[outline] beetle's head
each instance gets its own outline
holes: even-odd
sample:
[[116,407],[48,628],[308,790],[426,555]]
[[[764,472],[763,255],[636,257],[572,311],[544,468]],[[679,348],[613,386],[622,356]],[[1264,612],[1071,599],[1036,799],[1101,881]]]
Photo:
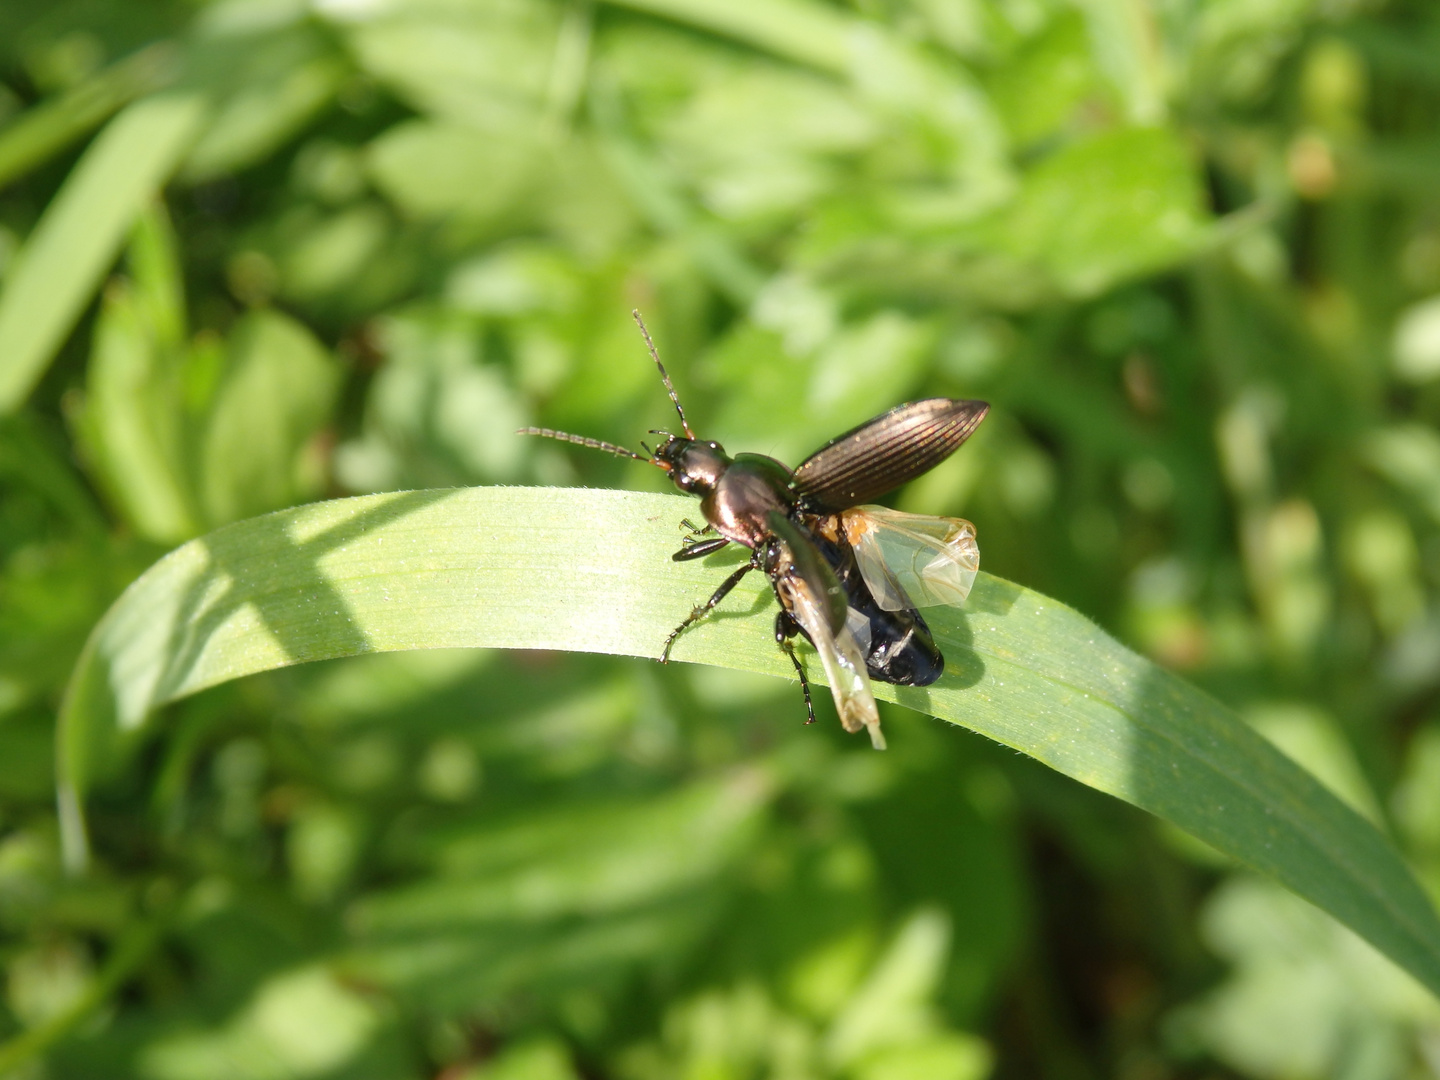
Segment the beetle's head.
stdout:
[[713,492],[726,468],[732,463],[719,442],[704,441],[662,433],[666,437],[659,445],[650,460],[670,474],[670,478],[681,491],[703,497]]

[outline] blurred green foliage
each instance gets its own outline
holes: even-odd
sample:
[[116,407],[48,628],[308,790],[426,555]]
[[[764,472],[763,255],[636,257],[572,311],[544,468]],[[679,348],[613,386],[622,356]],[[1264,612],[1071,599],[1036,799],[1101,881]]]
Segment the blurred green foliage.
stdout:
[[643,309],[702,433],[792,461],[850,424],[924,393],[984,397],[996,406],[972,446],[899,495],[898,506],[974,519],[987,569],[1063,599],[1211,691],[1398,839],[1433,893],[1440,881],[1440,13],[1426,0],[1084,0],[630,0],[0,1],[0,955],[0,1069],[25,1078],[674,1077],[1420,1077],[1440,1073],[1440,1008],[1344,930],[1142,815],[959,731],[892,709],[886,756],[800,724],[792,685],[723,672],[574,656],[432,652],[315,665],[226,685],[171,707],[140,755],[95,794],[93,873],[62,873],[53,790],[52,718],[87,631],[123,587],[168,546],[218,524],[322,495],[471,483],[661,484],[653,470],[510,437],[529,420],[627,443],[668,415],[627,313]]

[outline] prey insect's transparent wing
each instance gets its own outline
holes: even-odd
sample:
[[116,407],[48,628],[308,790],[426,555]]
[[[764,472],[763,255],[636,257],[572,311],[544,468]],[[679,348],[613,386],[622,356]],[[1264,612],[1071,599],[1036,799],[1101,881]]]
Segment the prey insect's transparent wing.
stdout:
[[818,653],[827,676],[842,725],[849,733],[868,728],[873,747],[883,750],[886,746],[863,655],[849,628],[845,626],[834,632],[803,578],[782,579],[776,586],[784,604],[805,631]]
[[934,398],[903,404],[837,437],[806,459],[795,471],[792,488],[811,509],[837,511],[872,500],[933,468],[963,443],[984,418],[990,406],[983,401]]
[[847,624],[848,609],[840,583],[806,535],[783,515],[773,512],[768,516],[772,531],[782,544],[784,554],[778,572],[772,576],[778,600],[800,625],[820,656],[843,728],[852,733],[867,729],[874,747],[883,750],[886,746],[869,678],[864,655]]
[[962,519],[907,514],[878,506],[861,506],[841,513],[842,529],[854,552],[860,573],[881,608],[890,611],[937,606],[958,605],[967,599],[980,564],[974,525]]

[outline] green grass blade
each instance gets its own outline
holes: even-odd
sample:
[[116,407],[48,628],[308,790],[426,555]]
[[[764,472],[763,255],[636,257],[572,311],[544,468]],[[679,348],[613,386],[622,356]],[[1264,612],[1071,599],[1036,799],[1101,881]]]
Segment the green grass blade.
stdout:
[[0,131],[0,188],[45,162],[85,135],[130,100],[156,89],[172,77],[176,66],[174,48],[164,44],[149,47],[88,79],[58,98],[39,104]]
[[[63,819],[72,860],[84,853],[78,806],[96,763],[117,760],[117,746],[158,705],[226,680],[290,664],[369,652],[455,646],[579,650],[655,658],[667,632],[721,577],[719,566],[671,562],[681,520],[695,504],[679,496],[581,489],[482,488],[395,493],[316,504],[241,522],[179,547],[134,583],[93,631],[62,706],[59,755]],[[1121,646],[1071,608],[982,573],[966,608],[926,612],[949,663],[945,678],[928,689],[877,686],[877,695],[975,730],[1174,823],[1330,912],[1431,988],[1440,993],[1440,920],[1392,847],[1379,832],[1212,699]],[[683,637],[675,658],[786,677],[790,665],[772,643],[768,587],[753,574],[729,597],[720,614]],[[711,559],[733,566],[738,551]]]
[[167,94],[138,101],[119,114],[89,147],[32,232],[0,294],[0,413],[10,412],[23,403],[92,296],[138,214],[178,166],[203,116],[203,101],[192,95]]
[[853,35],[867,23],[846,16],[827,6],[802,0],[612,0],[616,5],[672,19],[737,39],[787,58],[839,74],[848,74],[852,60]]

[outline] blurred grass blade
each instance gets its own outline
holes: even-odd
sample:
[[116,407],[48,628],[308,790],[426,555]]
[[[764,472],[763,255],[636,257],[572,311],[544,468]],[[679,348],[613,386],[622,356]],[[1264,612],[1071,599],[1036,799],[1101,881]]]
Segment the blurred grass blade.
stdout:
[[256,311],[240,319],[232,332],[224,376],[218,388],[200,451],[199,464],[202,497],[211,522],[227,522],[313,497],[323,486],[322,467],[306,449],[328,419],[339,384],[339,366],[303,324],[277,311]]
[[116,280],[107,288],[97,323],[87,377],[87,391],[80,425],[92,467],[116,506],[141,536],[171,544],[199,532],[185,479],[178,386],[143,305],[128,282]]
[[187,470],[186,423],[182,364],[186,330],[183,282],[174,235],[162,204],[152,204],[137,220],[128,252],[129,279],[117,277],[106,288],[95,325],[83,407],[74,414],[88,465],[126,519],[141,536],[165,543],[176,543],[200,532]]
[[23,403],[88,302],[138,214],[176,168],[199,126],[204,109],[201,97],[169,93],[136,102],[115,118],[88,148],[47,209],[24,246],[0,296],[0,412],[10,412]]
[[0,1045],[0,1076],[21,1076],[20,1067],[48,1048],[66,1037],[108,1002],[116,991],[150,956],[161,938],[164,923],[160,918],[133,924],[110,953],[101,969],[69,1003],[39,1025],[28,1028]]
[[1417,505],[1430,515],[1434,521],[1440,522],[1440,436],[1429,426],[1416,423],[1391,425],[1371,432],[1361,441],[1361,455],[1371,466],[1399,489],[1412,497]]
[[242,54],[240,84],[223,95],[217,86],[214,113],[186,157],[180,173],[187,182],[199,182],[234,173],[269,157],[331,102],[349,73],[349,66],[330,52],[326,43],[310,32],[279,37]]
[[737,39],[780,56],[839,74],[848,74],[851,66],[852,36],[859,29],[873,24],[849,18],[830,7],[801,0],[611,0],[618,6],[661,16]]
[[44,162],[87,133],[128,102],[159,87],[172,77],[176,66],[174,49],[166,45],[157,45],[145,49],[88,79],[58,98],[38,105],[0,131],[0,188]]
[[[63,827],[72,867],[84,862],[80,801],[102,762],[116,768],[127,740],[154,707],[229,679],[294,663],[370,652],[441,647],[560,649],[655,657],[670,627],[719,580],[718,566],[671,562],[679,521],[695,504],[678,496],[581,489],[483,488],[395,493],[316,504],[237,523],[174,550],[134,583],[93,631],[62,705],[58,752]],[[877,695],[971,728],[1088,784],[1159,815],[1256,870],[1266,873],[1347,924],[1430,988],[1440,993],[1440,923],[1424,894],[1383,836],[1304,771],[1209,697],[1127,650],[1074,611],[1029,591],[982,573],[965,609],[935,609],[926,615],[948,659],[947,675],[929,689],[876,686]],[[766,585],[752,578],[735,591],[721,616],[701,624],[676,647],[679,659],[783,676],[789,664],[772,643]],[[710,561],[734,564],[737,552]]]

